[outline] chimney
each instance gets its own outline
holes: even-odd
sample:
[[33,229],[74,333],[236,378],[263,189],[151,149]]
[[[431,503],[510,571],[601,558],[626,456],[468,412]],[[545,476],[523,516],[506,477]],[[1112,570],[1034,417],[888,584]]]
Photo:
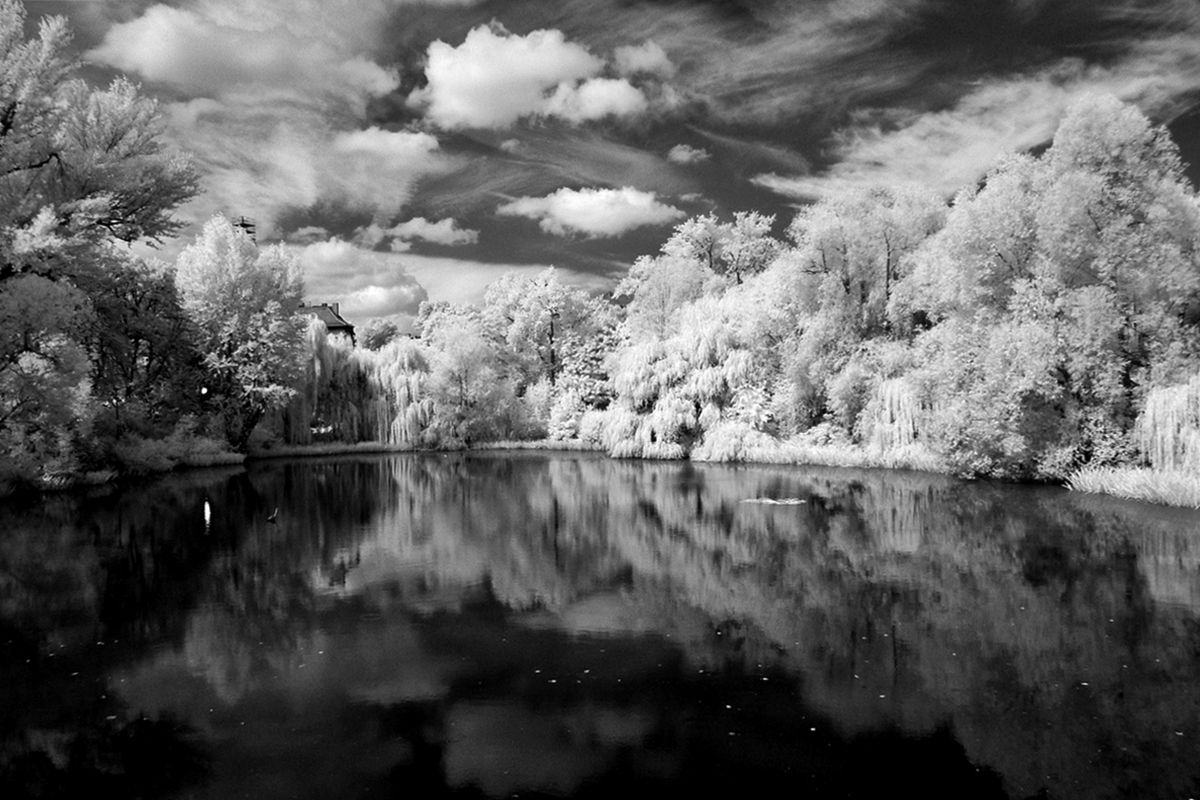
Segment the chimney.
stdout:
[[340,311],[339,313],[340,305],[339,301],[334,303],[330,304],[332,308],[334,314],[340,316]]

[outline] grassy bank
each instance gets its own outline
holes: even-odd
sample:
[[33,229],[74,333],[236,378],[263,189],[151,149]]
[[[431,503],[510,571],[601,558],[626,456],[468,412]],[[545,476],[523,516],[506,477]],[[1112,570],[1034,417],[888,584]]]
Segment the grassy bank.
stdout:
[[372,454],[406,452],[413,452],[413,447],[376,442],[341,443],[332,442],[303,445],[278,445],[252,448],[248,457],[255,460],[261,459],[306,457],[316,457],[349,454]]
[[576,440],[562,440],[538,439],[536,440],[510,440],[478,443],[471,446],[472,450],[527,450],[605,452],[603,444]]

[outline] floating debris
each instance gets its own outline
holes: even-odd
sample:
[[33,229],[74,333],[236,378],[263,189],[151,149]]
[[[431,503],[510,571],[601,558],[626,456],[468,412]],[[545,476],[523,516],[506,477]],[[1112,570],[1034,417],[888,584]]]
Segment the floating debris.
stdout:
[[806,503],[805,499],[795,498],[782,498],[778,499],[759,497],[745,499],[740,502],[745,503],[753,503],[773,505],[797,505]]

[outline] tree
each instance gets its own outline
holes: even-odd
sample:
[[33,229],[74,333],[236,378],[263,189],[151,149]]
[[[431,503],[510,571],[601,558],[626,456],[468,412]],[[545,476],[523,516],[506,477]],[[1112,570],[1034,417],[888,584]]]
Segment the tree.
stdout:
[[208,222],[194,243],[181,252],[175,267],[185,309],[199,330],[198,343],[210,374],[211,385],[206,388],[221,412],[229,444],[243,450],[253,430],[268,410],[284,406],[295,392],[303,366],[304,319],[296,313],[304,297],[299,260],[280,244],[260,252],[247,234],[219,215]]
[[75,76],[77,64],[66,55],[70,36],[62,17],[43,20],[35,37],[25,40],[25,5],[14,0],[0,0],[0,310],[12,324],[0,330],[0,381],[6,401],[0,415],[0,450],[11,456],[37,451],[39,467],[71,460],[69,441],[85,434],[92,405],[89,396],[96,368],[88,362],[96,315],[91,292],[114,261],[108,248],[114,243],[160,238],[178,228],[171,215],[177,206],[196,192],[196,174],[187,159],[164,148],[156,105],[121,78],[104,91],[93,90]]
[[397,338],[399,334],[399,329],[393,321],[379,318],[373,318],[366,323],[360,337],[362,346],[368,350],[377,351]]
[[[46,256],[71,244],[76,247],[114,239],[127,242],[160,238],[179,229],[171,213],[197,191],[197,175],[188,158],[163,147],[157,106],[153,100],[139,96],[135,85],[120,77],[106,90],[93,90],[74,75],[77,65],[65,54],[71,37],[62,17],[43,19],[36,39],[24,41],[25,13],[22,2],[0,0],[0,228],[5,256],[0,277],[28,270],[71,269],[61,258],[47,263]],[[54,232],[60,248],[24,248],[23,258],[13,258],[12,240],[40,218],[39,225]]]
[[613,294],[618,298],[630,297],[623,326],[625,337],[632,341],[641,341],[650,338],[661,340],[667,338],[677,330],[680,310],[686,305],[704,295],[709,279],[714,276],[699,260],[665,253],[658,256],[641,256]]
[[775,215],[763,215],[756,212],[737,212],[733,223],[724,228],[720,258],[715,270],[720,274],[734,277],[734,284],[741,284],[746,277],[760,273],[768,267],[781,250],[782,244],[770,236],[775,219]]
[[202,357],[195,345],[195,329],[183,308],[173,270],[166,264],[141,260],[114,251],[100,272],[81,281],[94,308],[86,340],[92,363],[93,394],[118,427],[173,425],[181,414],[196,412],[203,375]]
[[488,287],[484,302],[483,321],[489,333],[505,352],[513,357],[514,377],[521,389],[544,377],[553,387],[564,372],[574,370],[573,357],[586,349],[586,342],[600,336],[615,323],[606,301],[592,299],[584,290],[570,288],[559,280],[556,270],[551,267],[532,277],[524,277],[515,272],[507,273]]
[[1088,97],[1071,106],[1046,154],[1006,159],[990,174],[982,188],[959,195],[944,227],[915,257],[918,264],[900,293],[909,309],[923,309],[940,325],[917,338],[925,367],[919,372],[930,396],[944,399],[936,427],[952,434],[943,447],[965,471],[1058,478],[1084,463],[1115,463],[1128,457],[1132,446],[1129,435],[1141,400],[1152,387],[1178,381],[1200,365],[1200,271],[1200,203],[1184,177],[1177,150],[1164,129],[1154,126],[1138,110],[1109,97]]
[[426,396],[432,400],[433,412],[427,432],[431,444],[442,447],[464,447],[476,442],[500,437],[512,432],[515,420],[516,400],[512,384],[500,370],[496,350],[484,335],[481,327],[477,324],[446,328],[437,339],[439,347],[431,356],[430,372],[426,385]]

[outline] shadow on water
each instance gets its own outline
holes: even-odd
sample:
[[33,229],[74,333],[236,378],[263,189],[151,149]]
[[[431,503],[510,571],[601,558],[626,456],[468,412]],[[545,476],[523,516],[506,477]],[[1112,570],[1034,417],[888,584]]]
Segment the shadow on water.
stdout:
[[622,791],[773,792],[790,787],[816,797],[870,797],[907,790],[925,797],[1166,798],[1200,796],[1200,515],[1048,489],[957,481],[918,473],[616,461],[589,455],[454,454],[260,462],[247,469],[190,473],[94,497],[56,497],[36,506],[0,506],[0,795],[61,797],[106,781],[120,797],[361,797],[404,792],[421,796],[612,796]]

